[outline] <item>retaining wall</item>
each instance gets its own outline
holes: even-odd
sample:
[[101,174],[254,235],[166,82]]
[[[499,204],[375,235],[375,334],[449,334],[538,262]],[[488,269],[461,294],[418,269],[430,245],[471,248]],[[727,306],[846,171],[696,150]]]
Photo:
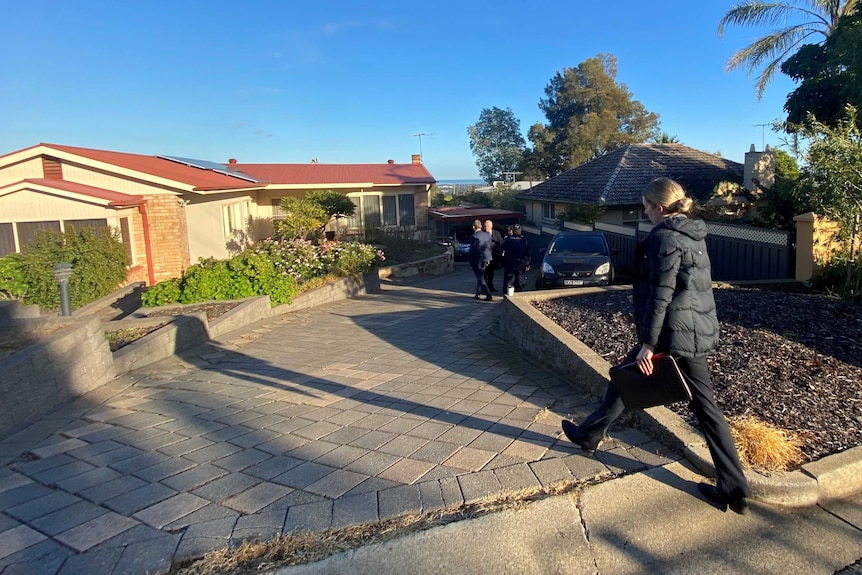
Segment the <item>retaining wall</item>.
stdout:
[[114,377],[116,373],[102,324],[98,318],[45,317],[36,319],[8,319],[0,322],[0,329],[5,333],[14,333],[17,337],[35,340],[32,344],[12,352],[0,359],[0,397],[2,401],[0,412],[0,437],[52,411],[71,399],[95,389]]

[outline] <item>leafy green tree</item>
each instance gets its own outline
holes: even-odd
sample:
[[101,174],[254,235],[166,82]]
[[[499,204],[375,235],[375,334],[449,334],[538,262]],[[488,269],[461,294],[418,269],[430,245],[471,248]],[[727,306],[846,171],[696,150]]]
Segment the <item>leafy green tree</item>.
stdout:
[[634,100],[626,85],[616,82],[617,60],[612,54],[600,54],[581,63],[575,68],[567,68],[555,74],[545,89],[546,98],[540,100],[539,106],[548,121],[546,125],[536,124],[531,127],[529,135],[535,153],[541,158],[540,162],[547,175],[554,175],[600,156],[609,151],[628,144],[644,142],[658,136],[658,115],[647,111],[639,101]]
[[841,223],[842,233],[850,243],[847,273],[848,285],[855,269],[855,247],[859,237],[862,214],[862,132],[857,121],[857,110],[848,105],[846,118],[832,128],[812,118],[806,125],[803,132],[809,141],[807,153],[807,166],[801,179],[810,186],[810,198],[818,213]]
[[496,180],[504,180],[505,173],[518,171],[526,145],[525,141],[520,129],[520,122],[509,108],[505,110],[494,107],[482,109],[477,123],[467,127],[470,140],[470,148],[475,158],[479,173],[489,185]]
[[307,198],[314,203],[324,209],[330,218],[343,218],[353,216],[355,209],[355,205],[351,199],[342,193],[330,190],[316,190],[308,193]]
[[524,201],[517,198],[519,191],[514,189],[511,183],[503,183],[498,185],[492,190],[487,195],[490,202],[490,206],[496,209],[500,209],[519,212],[524,212],[525,208]]
[[781,65],[781,71],[800,84],[788,95],[784,108],[788,114],[784,129],[788,131],[805,122],[809,113],[825,124],[833,126],[844,117],[846,104],[850,104],[858,109],[862,108],[862,49],[862,3],[854,13],[841,17],[834,31],[823,44],[806,44]]
[[285,219],[274,221],[274,235],[276,239],[310,239],[318,235],[320,231],[329,219],[329,215],[326,210],[318,204],[306,198],[299,198],[287,196],[280,200],[280,207],[285,213]]
[[794,0],[783,2],[756,0],[742,0],[733,6],[720,20],[718,28],[719,37],[723,36],[725,28],[730,25],[755,27],[768,26],[781,26],[734,53],[726,65],[728,71],[744,67],[749,77],[762,68],[755,83],[757,99],[761,98],[768,84],[780,67],[781,63],[812,38],[819,38],[823,42],[833,33],[841,17],[851,13],[858,6],[859,0]]

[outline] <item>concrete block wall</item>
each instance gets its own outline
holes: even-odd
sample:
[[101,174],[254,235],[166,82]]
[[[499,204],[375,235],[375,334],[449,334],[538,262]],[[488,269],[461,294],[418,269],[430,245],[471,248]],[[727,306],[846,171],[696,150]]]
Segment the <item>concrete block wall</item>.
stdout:
[[40,319],[4,320],[0,323],[0,330],[13,333],[22,338],[35,340],[35,343],[0,358],[0,394],[3,404],[0,414],[0,438],[7,435],[75,398],[102,385],[115,376],[114,364],[101,322],[97,317],[82,318],[49,317]]

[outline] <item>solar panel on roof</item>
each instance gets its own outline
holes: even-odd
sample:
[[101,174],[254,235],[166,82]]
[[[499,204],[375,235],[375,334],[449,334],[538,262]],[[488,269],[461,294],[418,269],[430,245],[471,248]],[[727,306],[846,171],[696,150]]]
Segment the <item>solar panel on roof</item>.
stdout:
[[210,161],[160,155],[157,155],[158,158],[164,159],[200,169],[207,170],[238,178],[255,183],[262,183],[258,179],[236,170],[231,171],[227,169],[225,165]]

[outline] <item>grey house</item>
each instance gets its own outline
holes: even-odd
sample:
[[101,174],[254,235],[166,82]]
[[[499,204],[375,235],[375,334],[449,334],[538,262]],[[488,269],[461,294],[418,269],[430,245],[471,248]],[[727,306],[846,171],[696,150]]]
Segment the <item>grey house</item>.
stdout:
[[[689,194],[702,202],[708,200],[717,184],[726,181],[742,184],[745,170],[742,164],[679,144],[632,144],[617,149],[545,181],[518,195],[525,202],[526,216],[538,229],[556,227],[558,216],[571,204],[602,205],[607,209],[599,221],[610,224],[633,225],[646,219],[642,212],[641,192],[649,181],[659,177],[668,177],[680,182]],[[750,161],[746,154],[746,167]],[[748,154],[763,154],[753,151]]]

